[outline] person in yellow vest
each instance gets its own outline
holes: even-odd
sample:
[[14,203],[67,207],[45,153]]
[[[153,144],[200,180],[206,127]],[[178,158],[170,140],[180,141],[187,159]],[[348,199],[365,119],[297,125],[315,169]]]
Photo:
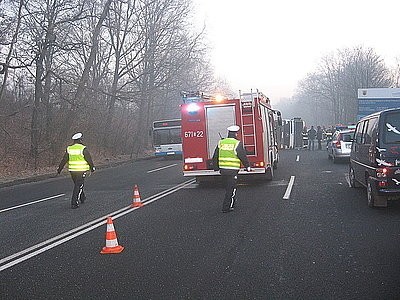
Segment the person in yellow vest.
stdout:
[[72,179],[74,183],[74,187],[71,202],[71,208],[78,208],[80,203],[84,203],[86,199],[83,188],[84,188],[84,180],[88,171],[94,172],[95,168],[90,154],[88,150],[84,144],[83,146],[82,139],[83,135],[79,132],[72,136],[73,144],[68,146],[62,160],[59,165],[57,172],[59,175],[67,162],[68,162],[68,168]]
[[227,127],[228,133],[227,138],[221,139],[215,149],[213,157],[214,170],[219,170],[225,187],[225,196],[223,202],[222,211],[224,213],[233,211],[236,199],[237,176],[240,169],[241,163],[242,163],[247,171],[251,171],[250,165],[242,142],[237,139],[237,135],[240,127],[236,125]]

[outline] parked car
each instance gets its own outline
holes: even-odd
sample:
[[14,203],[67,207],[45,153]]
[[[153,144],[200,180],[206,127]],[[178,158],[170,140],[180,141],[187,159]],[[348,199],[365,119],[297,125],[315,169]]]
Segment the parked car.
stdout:
[[344,160],[350,158],[351,147],[355,129],[344,129],[335,131],[330,140],[328,141],[327,146],[328,158],[333,160],[334,164],[340,159]]
[[357,124],[354,139],[351,150],[349,174],[350,184],[353,187],[362,186],[366,187],[367,193],[368,206],[372,207],[377,206],[387,207],[387,200],[400,199],[400,108],[386,110],[372,114],[361,119]]

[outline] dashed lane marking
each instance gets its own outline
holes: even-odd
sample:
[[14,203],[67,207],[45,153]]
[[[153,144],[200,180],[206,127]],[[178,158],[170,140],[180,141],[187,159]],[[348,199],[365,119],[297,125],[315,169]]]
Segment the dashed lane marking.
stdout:
[[61,194],[57,195],[49,197],[42,199],[27,203],[4,209],[0,210],[0,213],[12,210],[26,206],[45,201],[60,197],[65,196],[65,194]]
[[288,186],[285,193],[283,197],[284,200],[288,200],[290,197],[291,192],[294,184],[295,176],[291,176]]
[[147,173],[151,173],[162,170],[168,168],[176,166],[178,164],[174,164],[166,166],[151,170],[147,171]]

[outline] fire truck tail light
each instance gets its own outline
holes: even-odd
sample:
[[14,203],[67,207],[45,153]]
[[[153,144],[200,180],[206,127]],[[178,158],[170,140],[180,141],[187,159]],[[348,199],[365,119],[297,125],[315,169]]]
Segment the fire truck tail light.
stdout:
[[196,165],[191,165],[185,164],[184,167],[184,171],[189,171],[197,169]]
[[253,163],[253,166],[256,167],[264,167],[265,165],[265,164],[262,160],[261,162],[257,162]]

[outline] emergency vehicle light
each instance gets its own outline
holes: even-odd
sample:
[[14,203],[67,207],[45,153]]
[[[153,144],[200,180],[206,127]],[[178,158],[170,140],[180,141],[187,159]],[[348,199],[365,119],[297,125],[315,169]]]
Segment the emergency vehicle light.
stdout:
[[195,103],[190,103],[187,107],[187,111],[188,113],[192,113],[196,112],[200,109],[199,105],[198,105]]
[[220,102],[224,100],[224,96],[220,94],[217,94],[215,97],[215,101]]

